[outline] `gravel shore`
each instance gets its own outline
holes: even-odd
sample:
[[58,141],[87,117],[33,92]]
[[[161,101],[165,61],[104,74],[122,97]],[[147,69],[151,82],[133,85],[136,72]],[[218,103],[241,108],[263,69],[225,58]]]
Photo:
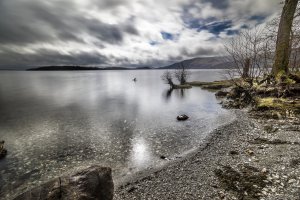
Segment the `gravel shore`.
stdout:
[[235,111],[237,119],[232,122],[217,129],[212,133],[208,142],[196,152],[182,160],[171,164],[147,175],[118,186],[115,192],[114,200],[137,199],[157,199],[161,200],[168,199],[239,199],[268,199],[272,200],[281,199],[300,199],[300,147],[299,126],[300,124],[298,119],[283,120],[275,120],[253,119],[244,111]]

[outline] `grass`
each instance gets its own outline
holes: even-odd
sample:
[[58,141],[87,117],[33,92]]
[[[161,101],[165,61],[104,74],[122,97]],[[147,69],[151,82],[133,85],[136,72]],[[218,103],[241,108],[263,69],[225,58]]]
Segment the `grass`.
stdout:
[[195,81],[187,83],[192,86],[199,87],[201,87],[203,89],[215,90],[219,90],[225,88],[231,87],[233,84],[231,80],[224,80],[220,81],[206,82]]

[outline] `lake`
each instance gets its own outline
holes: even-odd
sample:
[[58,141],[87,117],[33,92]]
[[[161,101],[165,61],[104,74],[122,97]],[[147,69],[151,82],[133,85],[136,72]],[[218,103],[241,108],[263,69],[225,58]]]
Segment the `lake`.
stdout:
[[[134,71],[73,71],[53,72],[0,71],[0,140],[5,140],[5,145],[8,150],[8,154],[6,158],[0,161],[0,197],[7,199],[22,192],[26,189],[40,184],[59,175],[88,165],[97,164],[112,167],[115,181],[143,170],[163,165],[197,148],[212,130],[232,119],[232,112],[222,109],[213,93],[195,87],[187,90],[177,90],[169,91],[169,86],[162,82],[161,77],[163,70],[136,70]],[[193,70],[190,80],[209,81],[218,80],[223,78],[222,70]],[[175,117],[180,114],[187,114],[191,118],[183,122],[178,122]],[[161,159],[162,155],[168,159]],[[136,82],[131,80],[137,78]]]

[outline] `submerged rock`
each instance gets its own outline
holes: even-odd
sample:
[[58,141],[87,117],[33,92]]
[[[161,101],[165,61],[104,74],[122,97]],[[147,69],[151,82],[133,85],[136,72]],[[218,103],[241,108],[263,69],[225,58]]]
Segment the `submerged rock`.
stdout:
[[58,199],[67,200],[71,199],[74,200],[84,200],[82,199],[91,200],[113,200],[114,187],[111,170],[110,168],[97,166],[92,166],[88,168],[80,171],[79,171],[72,175],[68,176],[63,176],[48,182],[38,187],[28,191],[19,196],[14,199],[17,200],[54,200]]
[[7,151],[4,147],[4,145],[5,141],[0,141],[0,159],[4,158],[7,154]]
[[177,120],[182,121],[187,120],[189,117],[188,116],[184,114],[185,115],[181,115],[177,116]]

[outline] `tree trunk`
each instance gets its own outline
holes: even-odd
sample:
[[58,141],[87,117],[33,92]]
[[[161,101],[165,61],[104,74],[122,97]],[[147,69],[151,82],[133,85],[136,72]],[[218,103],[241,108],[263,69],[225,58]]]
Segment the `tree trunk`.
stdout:
[[275,60],[272,70],[272,72],[276,79],[279,80],[282,75],[287,74],[289,70],[288,71],[290,52],[290,42],[291,32],[293,20],[297,5],[298,1],[299,0],[285,0],[285,3],[282,12],[279,26],[278,30],[277,39],[276,45]]
[[250,63],[250,58],[246,58],[244,63],[243,70],[242,78],[245,79],[249,78]]

